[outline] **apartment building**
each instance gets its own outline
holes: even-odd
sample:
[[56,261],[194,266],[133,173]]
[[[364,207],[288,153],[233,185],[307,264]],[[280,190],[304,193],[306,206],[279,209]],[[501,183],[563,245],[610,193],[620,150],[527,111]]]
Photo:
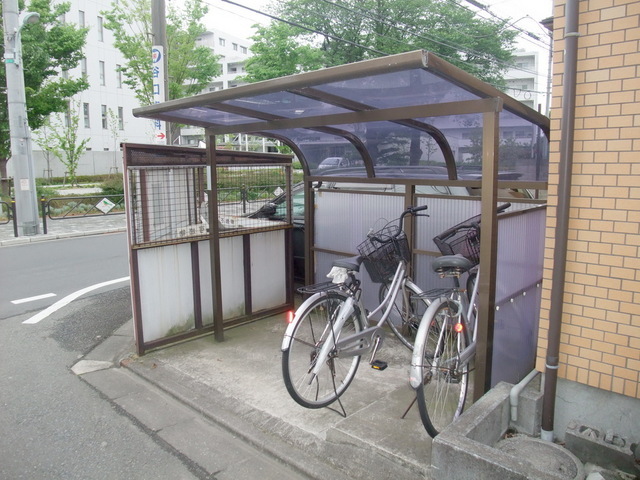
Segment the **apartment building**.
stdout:
[[[111,10],[111,0],[70,0],[70,10],[65,17],[65,21],[89,28],[84,58],[78,67],[62,74],[77,77],[84,74],[88,76],[90,87],[72,99],[79,117],[78,135],[80,140],[87,139],[86,151],[81,160],[77,173],[83,175],[122,172],[120,142],[142,143],[155,143],[155,136],[151,120],[134,118],[132,111],[140,105],[134,93],[123,81],[123,74],[117,70],[126,63],[120,51],[114,47],[113,32],[104,28],[104,11]],[[212,91],[235,86],[235,78],[243,74],[244,61],[250,56],[249,41],[213,29],[201,37],[201,43],[210,46],[219,56],[222,69],[221,76],[215,79],[206,91]],[[38,144],[46,132],[35,130],[33,146],[34,151],[35,173],[37,177],[64,177],[66,168],[59,160],[43,151]],[[180,139],[180,144],[197,146],[203,134],[186,128]]]
[[[62,74],[76,77],[87,75],[90,85],[88,89],[73,98],[72,103],[79,118],[78,136],[80,140],[87,139],[86,152],[80,162],[77,174],[89,175],[122,171],[119,144],[124,141],[145,143],[151,141],[151,125],[149,121],[134,118],[131,111],[138,106],[134,92],[123,83],[123,76],[118,70],[125,62],[121,54],[113,45],[113,33],[104,28],[104,20],[103,11],[110,9],[111,0],[70,0],[70,10],[65,16],[65,21],[89,28],[86,42],[84,59],[77,68]],[[42,142],[46,131],[35,131],[33,145],[36,177],[65,176],[65,167],[58,159],[43,152],[38,142]]]

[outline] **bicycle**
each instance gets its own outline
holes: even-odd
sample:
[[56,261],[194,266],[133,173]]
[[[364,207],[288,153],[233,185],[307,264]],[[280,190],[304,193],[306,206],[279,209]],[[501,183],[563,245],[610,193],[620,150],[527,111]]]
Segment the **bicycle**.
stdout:
[[[287,328],[281,345],[283,379],[288,392],[297,403],[306,408],[322,408],[334,402],[345,392],[355,375],[362,356],[370,354],[369,364],[379,370],[386,368],[386,362],[374,359],[384,337],[383,325],[386,321],[404,345],[410,348],[412,338],[410,331],[417,332],[420,317],[410,317],[408,312],[416,312],[418,308],[404,302],[422,303],[424,312],[428,306],[427,298],[422,296],[423,291],[408,278],[407,271],[410,254],[407,239],[402,228],[405,215],[418,216],[427,206],[407,208],[397,220],[398,224],[391,222],[374,234],[369,234],[366,240],[358,246],[359,255],[334,261],[328,276],[332,281],[304,287],[298,291],[312,295],[301,304]],[[381,283],[385,293],[384,297],[373,311],[368,314],[363,305],[361,283],[357,276],[362,262],[374,283]],[[381,311],[381,317],[376,323],[371,320]],[[404,320],[404,324],[393,324],[399,317]]]
[[[480,246],[480,214],[447,230],[433,239],[443,256],[433,261],[432,268],[443,278],[453,278],[454,288],[427,291],[424,295],[431,297],[431,304],[425,313],[417,333],[410,369],[410,385],[415,389],[421,420],[429,435],[434,437],[464,412],[469,385],[470,365],[475,356],[477,327],[478,322],[476,304],[478,284],[475,280],[479,274]],[[468,272],[466,290],[460,287],[460,276]],[[507,203],[498,207],[498,213],[503,211],[511,205]]]

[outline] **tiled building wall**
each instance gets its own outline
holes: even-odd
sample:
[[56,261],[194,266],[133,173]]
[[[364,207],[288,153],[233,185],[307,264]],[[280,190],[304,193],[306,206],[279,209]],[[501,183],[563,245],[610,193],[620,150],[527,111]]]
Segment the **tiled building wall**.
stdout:
[[[569,234],[559,374],[562,378],[640,399],[640,72],[640,0],[580,0],[576,115]],[[548,215],[546,237],[544,286],[537,368],[544,372],[551,292],[560,148],[564,59],[565,0],[554,0],[554,47],[552,123]]]

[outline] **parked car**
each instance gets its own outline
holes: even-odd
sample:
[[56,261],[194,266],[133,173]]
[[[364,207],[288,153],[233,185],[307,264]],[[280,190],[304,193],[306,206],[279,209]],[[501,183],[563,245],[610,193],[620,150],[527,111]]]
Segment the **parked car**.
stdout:
[[319,163],[318,168],[320,170],[335,168],[341,168],[349,166],[350,162],[346,158],[342,157],[327,157]]

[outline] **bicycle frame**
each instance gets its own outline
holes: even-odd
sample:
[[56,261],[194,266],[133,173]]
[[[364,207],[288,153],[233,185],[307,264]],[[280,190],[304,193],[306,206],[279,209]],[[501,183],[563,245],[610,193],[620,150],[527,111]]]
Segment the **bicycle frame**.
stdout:
[[[397,296],[405,280],[406,268],[405,261],[400,261],[393,278],[387,295],[377,307],[366,316],[360,295],[360,288],[355,293],[348,288],[342,290],[348,294],[348,298],[340,308],[335,318],[330,321],[332,342],[326,341],[321,348],[316,358],[311,372],[316,376],[322,367],[326,365],[326,361],[331,351],[335,349],[335,356],[340,357],[356,356],[374,352],[384,336],[382,326],[389,316]],[[346,320],[353,312],[357,304],[364,327],[362,331],[344,338],[339,338],[341,330]],[[324,291],[310,296],[298,309],[294,318],[288,326],[283,339],[282,350],[288,349],[291,343],[294,329],[301,313],[305,311],[306,304],[311,303],[318,297],[326,294]],[[383,310],[380,320],[370,327],[370,319]]]
[[[478,319],[474,309],[478,290],[478,283],[476,280],[471,296],[471,300],[467,300],[460,287],[455,288],[448,296],[443,295],[432,303],[427,310],[424,315],[417,334],[413,352],[410,370],[410,384],[415,389],[420,387],[423,381],[422,372],[424,365],[423,359],[421,355],[423,345],[427,340],[426,330],[430,327],[428,319],[432,318],[443,303],[450,301],[458,303],[460,308],[461,322],[467,331],[471,330],[471,340],[468,346],[460,353],[458,357],[449,361],[456,361],[458,368],[463,367],[469,363],[476,353],[477,323]],[[436,360],[438,356],[437,350],[433,355]],[[444,328],[440,333],[441,337],[444,333]],[[440,367],[448,367],[445,363]],[[439,340],[438,345],[442,343]]]

